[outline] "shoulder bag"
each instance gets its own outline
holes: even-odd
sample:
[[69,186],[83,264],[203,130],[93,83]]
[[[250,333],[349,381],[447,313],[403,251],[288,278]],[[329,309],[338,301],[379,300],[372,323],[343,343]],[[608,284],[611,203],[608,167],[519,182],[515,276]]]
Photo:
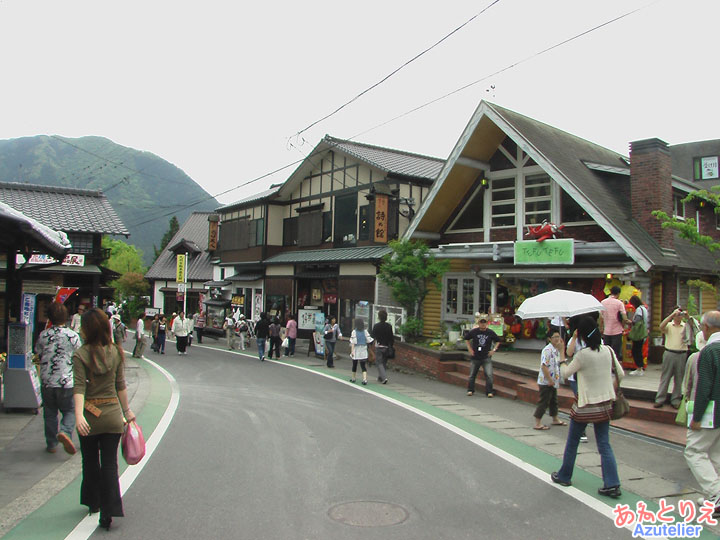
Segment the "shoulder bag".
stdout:
[[[632,341],[642,341],[648,336],[644,313],[643,311],[643,315],[640,320],[635,322],[632,327],[628,334],[628,338]],[[637,309],[646,309],[642,306]]]
[[140,462],[144,456],[146,451],[146,444],[140,426],[133,420],[125,425],[121,440],[122,455],[128,465],[134,465]]
[[[625,397],[620,387],[619,370],[621,367],[612,348],[609,348],[611,353],[615,370],[615,374],[616,390],[615,388],[616,397],[612,404],[611,416],[609,417],[613,420],[621,419],[629,413],[630,407],[629,403]],[[644,328],[645,328],[643,320],[641,322]]]

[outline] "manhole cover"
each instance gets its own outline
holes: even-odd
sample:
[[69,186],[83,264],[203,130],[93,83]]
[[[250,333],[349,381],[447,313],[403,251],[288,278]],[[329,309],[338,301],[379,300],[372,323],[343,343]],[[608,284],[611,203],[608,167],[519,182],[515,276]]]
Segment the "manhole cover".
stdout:
[[395,525],[403,522],[409,517],[409,513],[402,507],[398,505],[390,503],[371,501],[359,501],[339,504],[333,507],[329,510],[328,515],[334,520],[347,525],[362,527],[378,527]]

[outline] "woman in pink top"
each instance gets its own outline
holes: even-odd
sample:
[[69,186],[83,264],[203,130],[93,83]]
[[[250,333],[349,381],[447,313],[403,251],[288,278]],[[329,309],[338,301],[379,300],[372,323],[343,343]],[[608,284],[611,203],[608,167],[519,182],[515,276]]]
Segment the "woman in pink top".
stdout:
[[288,340],[288,347],[285,348],[285,356],[294,356],[296,339],[297,337],[297,323],[294,316],[292,314],[288,316],[288,320],[286,324],[286,336]]

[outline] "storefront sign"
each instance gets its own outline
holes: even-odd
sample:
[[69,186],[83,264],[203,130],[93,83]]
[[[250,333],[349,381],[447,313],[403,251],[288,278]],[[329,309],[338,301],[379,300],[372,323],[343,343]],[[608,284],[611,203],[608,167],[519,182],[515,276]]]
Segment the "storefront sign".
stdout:
[[185,282],[185,269],[186,259],[185,255],[177,255],[176,279],[177,283]]
[[549,239],[542,242],[532,241],[517,241],[514,245],[514,264],[519,265],[535,265],[558,264],[574,264],[574,246],[573,239]]
[[[27,262],[30,264],[40,264],[45,265],[56,264],[60,261],[49,255],[45,254],[32,254]],[[60,264],[66,266],[77,266],[81,267],[85,265],[85,255],[79,254],[67,254]],[[16,263],[19,265],[24,264],[26,260],[23,256],[18,254],[16,257]]]
[[209,221],[208,251],[213,251],[217,249],[218,237],[218,221]]
[[388,197],[385,195],[376,195],[375,200],[374,238],[374,242],[387,243],[388,221]]
[[324,322],[324,313],[316,309],[311,310],[309,309],[300,309],[298,312],[298,328],[305,330],[316,330],[316,319],[319,315]]
[[244,296],[240,296],[236,295],[231,298],[231,304],[234,306],[244,306]]
[[323,303],[328,304],[337,304],[337,300],[338,300],[337,294],[325,294],[323,298]]

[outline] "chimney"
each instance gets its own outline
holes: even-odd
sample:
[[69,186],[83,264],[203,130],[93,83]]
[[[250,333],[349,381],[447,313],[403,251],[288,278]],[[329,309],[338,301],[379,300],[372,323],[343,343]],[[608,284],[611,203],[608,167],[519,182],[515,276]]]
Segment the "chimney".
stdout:
[[674,250],[674,232],[670,229],[662,229],[660,221],[650,213],[655,210],[661,210],[672,216],[673,212],[672,182],[671,173],[671,159],[667,143],[656,138],[630,142],[631,194],[631,205],[633,217],[651,236],[658,243],[662,249]]

